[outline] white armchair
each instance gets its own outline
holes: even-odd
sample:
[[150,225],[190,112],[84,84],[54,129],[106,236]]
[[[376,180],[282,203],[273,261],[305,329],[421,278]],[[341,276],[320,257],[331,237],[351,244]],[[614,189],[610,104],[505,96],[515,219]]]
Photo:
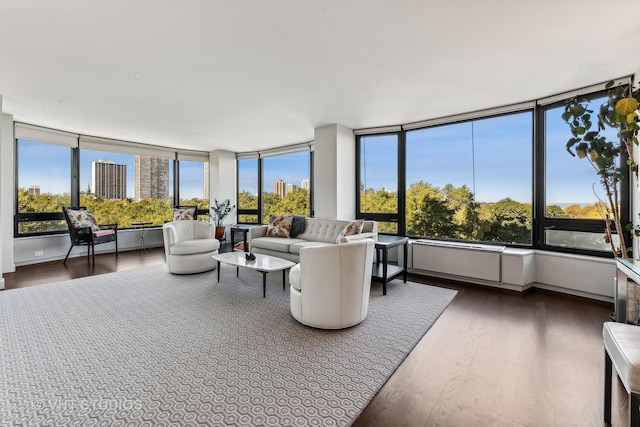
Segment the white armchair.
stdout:
[[208,271],[215,269],[217,264],[211,256],[217,254],[220,246],[220,242],[214,238],[215,228],[213,224],[201,221],[193,220],[189,221],[176,221],[165,223],[163,227],[163,235],[165,254],[168,268],[171,273],[178,274],[183,274],[198,273]]
[[339,329],[353,326],[363,321],[367,314],[371,282],[374,242],[373,238],[361,241],[323,246],[315,246],[305,247],[300,250],[300,263],[293,267],[289,272],[290,290],[290,306],[293,317],[302,324],[323,329]]

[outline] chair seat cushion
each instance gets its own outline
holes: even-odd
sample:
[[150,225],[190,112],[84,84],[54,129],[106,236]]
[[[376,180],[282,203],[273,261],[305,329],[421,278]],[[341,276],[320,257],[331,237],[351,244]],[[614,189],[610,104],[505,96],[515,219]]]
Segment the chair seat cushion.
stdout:
[[288,238],[276,237],[262,237],[251,240],[251,249],[256,248],[281,252],[289,252],[290,244],[300,243],[305,241],[301,239]]
[[332,243],[320,242],[304,241],[303,241],[296,243],[292,243],[289,247],[289,252],[293,254],[299,254],[301,249],[305,247],[309,247],[324,246],[332,245]]
[[96,231],[92,234],[96,237],[101,237],[115,234],[117,232],[113,229],[105,229],[107,230],[102,230]]
[[623,323],[609,322],[605,322],[603,328],[603,339],[605,348],[610,357],[618,375],[627,389],[627,391],[636,393],[640,392],[640,327],[633,325]]
[[169,250],[171,255],[189,255],[193,254],[210,252],[218,250],[220,245],[219,241],[216,239],[197,239],[193,240],[185,240],[170,246]]
[[292,288],[296,289],[300,291],[301,291],[301,274],[300,265],[299,263],[292,267],[289,271],[289,282]]

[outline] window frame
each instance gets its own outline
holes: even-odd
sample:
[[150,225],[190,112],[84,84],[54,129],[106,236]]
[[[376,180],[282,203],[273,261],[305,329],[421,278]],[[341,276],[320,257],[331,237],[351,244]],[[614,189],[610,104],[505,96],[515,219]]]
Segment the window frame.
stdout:
[[[604,219],[546,217],[546,148],[545,129],[546,125],[545,112],[564,105],[564,101],[560,100],[543,105],[537,105],[535,111],[535,120],[537,132],[534,132],[534,232],[533,240],[535,248],[543,250],[609,258],[614,258],[613,252],[609,251],[592,250],[583,248],[573,248],[547,244],[545,238],[545,231],[550,229],[562,231],[573,231],[604,234]],[[628,158],[627,153],[623,152],[620,157],[618,166],[623,170],[623,178],[620,183],[621,223],[626,224],[630,223],[630,175],[628,167],[624,167]],[[583,99],[591,101],[598,98],[606,97],[606,90],[600,90],[578,95]],[[623,230],[621,234],[611,222],[612,232],[624,238],[628,248],[631,248],[631,235]]]
[[[360,134],[356,135],[356,162],[355,166],[356,180],[355,192],[356,196],[356,219],[371,220],[379,222],[397,223],[397,233],[392,235],[406,235],[406,191],[404,188],[406,185],[406,153],[406,131],[396,131],[365,134]],[[361,167],[362,139],[371,136],[386,136],[396,135],[397,149],[397,161],[398,165],[397,174],[397,213],[382,213],[362,212],[360,188],[361,186]],[[382,234],[392,234],[390,233],[379,233]]]
[[[152,156],[159,151],[174,153],[169,156],[161,156],[168,158],[173,166],[173,194],[171,198],[175,207],[179,204],[179,162],[180,156],[185,160],[210,162],[209,152],[202,152],[178,150],[160,146],[75,134],[18,122],[14,122],[14,165],[14,218],[13,222],[14,238],[18,238],[68,234],[68,230],[63,230],[23,233],[19,233],[19,226],[20,222],[57,221],[64,221],[64,216],[62,212],[18,212],[18,198],[20,186],[19,177],[19,139],[54,145],[66,145],[71,149],[70,163],[71,175],[69,188],[71,199],[70,206],[78,206],[80,202],[80,151],[83,149],[96,150],[90,146],[83,146],[83,140],[88,144],[103,143],[107,151],[112,151],[116,153],[136,154],[129,150],[138,150],[145,151],[137,154]],[[76,144],[72,145],[56,142],[59,140],[71,137],[76,138]],[[209,208],[198,209],[198,215],[209,215]],[[205,187],[210,190],[209,183],[204,183]],[[169,212],[167,218],[171,218]],[[152,228],[159,228],[159,225]],[[118,150],[122,147],[123,151]]]
[[[264,158],[280,155],[285,155],[308,150],[309,154],[309,202],[310,216],[314,217],[314,150],[312,141],[307,143],[291,145],[277,148],[263,152],[249,153],[236,153],[236,200],[239,201],[240,190],[240,160],[257,159],[257,167],[258,185],[257,189],[258,193],[258,209],[243,209],[237,206],[236,211],[236,223],[240,224],[263,225],[262,219],[264,211],[263,207],[264,175]],[[252,215],[257,216],[257,223],[240,222],[240,215]]]
[[[374,129],[361,131],[356,131],[356,162],[355,166],[356,184],[354,191],[356,202],[356,218],[380,221],[398,222],[398,235],[406,236],[406,131],[473,120],[478,120],[515,113],[531,112],[533,131],[531,141],[532,169],[532,217],[531,244],[518,244],[494,242],[478,242],[483,244],[535,249],[605,258],[614,258],[610,251],[584,249],[545,244],[545,230],[551,229],[592,233],[603,233],[604,227],[603,219],[583,219],[546,217],[545,152],[544,112],[548,109],[563,105],[565,99],[577,94],[586,99],[593,99],[607,95],[605,90],[591,88],[554,96],[553,100],[543,105],[538,100],[534,103],[464,114],[416,124],[402,125],[399,130],[378,132]],[[398,214],[361,212],[360,198],[362,138],[379,134],[398,134]],[[627,154],[622,153],[619,166],[624,170],[624,178],[620,183],[620,199],[623,225],[630,223],[630,198],[631,178],[628,168],[622,166],[626,164]],[[631,248],[631,235],[623,230],[620,234],[612,223],[614,233],[624,237],[627,247]],[[461,243],[473,243],[465,240]]]

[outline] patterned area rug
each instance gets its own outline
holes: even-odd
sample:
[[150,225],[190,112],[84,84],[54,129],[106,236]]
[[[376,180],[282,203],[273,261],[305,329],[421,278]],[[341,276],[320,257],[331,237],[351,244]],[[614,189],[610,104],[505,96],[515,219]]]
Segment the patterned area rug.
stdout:
[[163,265],[73,280],[65,282],[0,292],[0,424],[5,425],[203,425],[340,426],[350,425],[455,296],[455,291],[421,284],[392,281],[384,297],[378,284],[372,286],[368,318],[361,324],[345,330],[325,331],[302,326],[290,316],[288,287],[283,292],[281,273],[268,274],[267,297],[262,299],[262,274],[244,269],[236,279],[234,267],[222,265],[220,284],[216,280],[216,272],[182,276],[170,275]]

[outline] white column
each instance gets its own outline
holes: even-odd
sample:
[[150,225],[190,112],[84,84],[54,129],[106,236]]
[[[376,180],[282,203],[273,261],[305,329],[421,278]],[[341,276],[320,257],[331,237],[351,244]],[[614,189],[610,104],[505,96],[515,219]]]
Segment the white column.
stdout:
[[356,159],[355,144],[355,136],[351,128],[336,124],[314,129],[314,213],[316,218],[355,219],[355,194],[356,190],[355,163]]
[[[0,244],[0,290],[5,289],[5,283],[4,279],[2,275],[4,271],[3,262],[3,255],[4,237],[5,229],[9,228],[9,224],[5,215],[4,209],[0,214],[0,242],[3,244]],[[4,147],[4,134],[3,130],[4,126],[4,117],[2,113],[2,97],[0,94],[0,148]],[[2,198],[3,192],[3,178],[0,173],[0,200],[4,201]],[[4,150],[0,150],[0,163],[1,165],[4,158],[3,153]],[[5,169],[3,164],[2,170]],[[14,229],[11,226],[10,229]]]
[[[13,120],[13,116],[8,114],[0,114],[0,268],[0,272],[5,273],[15,272],[13,227],[14,203],[14,157],[15,151]],[[0,113],[2,109],[0,96]]]
[[[230,199],[232,204],[237,206],[237,202],[236,197],[237,193],[236,184],[236,160],[235,153],[229,151],[219,150],[210,152],[210,203],[213,204],[214,199],[221,200]],[[236,223],[236,211],[235,208],[225,220],[225,224],[232,224]]]

